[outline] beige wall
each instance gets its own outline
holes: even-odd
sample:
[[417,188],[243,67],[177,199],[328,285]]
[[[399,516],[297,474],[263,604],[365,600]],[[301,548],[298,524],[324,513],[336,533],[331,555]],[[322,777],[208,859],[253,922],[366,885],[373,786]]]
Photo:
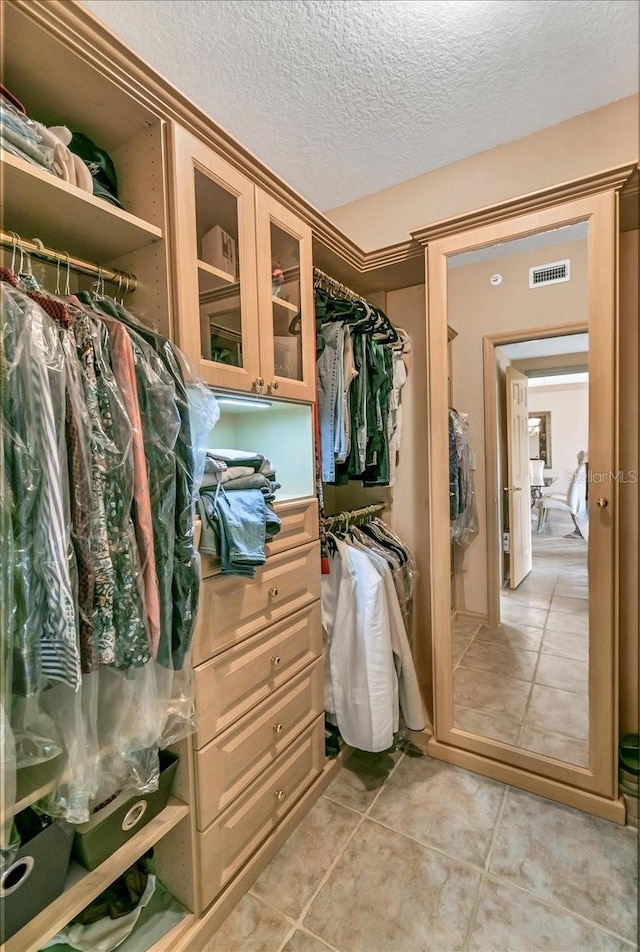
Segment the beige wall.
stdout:
[[369,250],[408,240],[411,230],[427,224],[619,165],[638,161],[640,96],[631,96],[536,133],[513,141],[329,211],[326,215],[343,231],[363,248]]
[[588,383],[582,383],[540,387],[530,387],[528,395],[530,412],[551,412],[551,468],[545,470],[545,476],[551,476],[555,480],[550,491],[560,493],[567,493],[571,477],[577,466],[577,455],[580,450],[588,450]]
[[[448,270],[448,323],[459,333],[452,345],[453,401],[457,410],[468,414],[471,448],[476,457],[475,484],[479,531],[464,552],[464,558],[456,560],[462,569],[463,579],[457,590],[459,594],[457,609],[487,614],[486,506],[484,409],[483,336],[512,331],[524,331],[543,326],[551,326],[588,320],[587,299],[587,241],[583,240],[513,255]],[[571,258],[571,281],[533,289],[528,289],[528,270],[532,265]],[[502,283],[494,288],[488,279],[495,273],[502,274]]]
[[632,482],[632,474],[639,470],[638,435],[638,407],[639,403],[638,370],[639,339],[638,334],[639,306],[639,272],[640,268],[639,231],[621,234],[620,246],[620,468],[626,479],[620,483],[620,557],[619,561],[620,599],[620,732],[640,730],[639,702],[638,697],[640,676],[638,642],[639,538],[638,531],[638,498],[639,482]]
[[427,360],[426,339],[426,297],[424,284],[387,293],[386,312],[394,324],[402,326],[410,335],[412,343],[412,368],[402,393],[403,413],[403,431],[399,462],[393,494],[392,526],[410,548],[417,566],[418,575],[415,588],[412,645],[418,674],[428,711],[432,712],[432,647],[429,623],[430,573],[427,538],[429,516],[427,482],[427,423],[425,410],[427,402],[427,384],[425,370]]

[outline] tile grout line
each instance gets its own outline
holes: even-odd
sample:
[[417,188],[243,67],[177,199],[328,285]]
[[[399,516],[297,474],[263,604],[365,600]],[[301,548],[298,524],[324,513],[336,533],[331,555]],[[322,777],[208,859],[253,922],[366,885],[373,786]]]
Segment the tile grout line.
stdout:
[[509,788],[505,785],[502,798],[494,822],[492,834],[480,879],[473,902],[462,948],[462,952],[467,952],[468,948],[476,923],[481,900],[495,846],[497,841],[500,826],[504,812]]
[[638,948],[634,945],[634,941],[623,935],[615,932],[598,922],[554,901],[538,895],[515,882],[488,870],[485,874],[485,879],[490,880],[514,889],[532,899],[553,910],[561,912],[627,944],[632,948]]
[[[375,796],[365,811],[360,814],[360,818],[351,833],[339,848],[334,859],[322,877],[317,887],[307,902],[303,907],[296,921],[296,925],[303,926],[304,921],[317,897],[330,878],[343,856],[348,847],[368,817],[371,810],[391,776],[393,775],[404,756],[402,752],[398,759],[380,787]],[[321,935],[316,935],[321,941],[325,941]],[[308,926],[303,927],[313,935]]]
[[367,810],[363,813],[328,797],[325,790],[322,797],[356,815],[360,817],[351,833],[338,850],[337,856],[321,879],[319,884],[310,899],[305,905],[298,917],[294,918],[273,904],[270,900],[256,894],[253,890],[253,886],[248,890],[248,894],[274,911],[288,923],[291,927],[276,951],[281,952],[297,930],[305,932],[325,943],[334,952],[339,952],[324,939],[305,926],[303,921],[315,899],[337,865],[347,847],[366,819],[368,811],[376,801],[389,777],[395,772],[404,755],[401,753]]
[[534,685],[535,685],[535,680],[542,655],[542,648],[546,629],[543,628],[536,661],[532,675],[531,686],[522,718],[522,723],[520,729],[518,740],[518,746],[522,748],[522,743],[526,726],[527,719],[531,705]]
[[482,873],[482,867],[451,853],[447,852],[443,849],[429,842],[418,839],[410,834],[393,827],[373,816],[368,816],[367,819],[386,830],[394,833],[426,849],[433,851],[439,855],[456,862],[473,872]]

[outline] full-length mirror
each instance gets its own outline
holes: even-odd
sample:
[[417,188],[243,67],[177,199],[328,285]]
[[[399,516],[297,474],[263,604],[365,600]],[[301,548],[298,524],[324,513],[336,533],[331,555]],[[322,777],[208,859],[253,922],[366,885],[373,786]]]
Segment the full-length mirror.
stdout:
[[429,276],[438,286],[430,296],[431,341],[443,339],[442,320],[449,337],[446,400],[435,401],[448,437],[448,539],[441,575],[448,574],[449,605],[439,596],[433,610],[440,619],[435,658],[440,689],[436,702],[436,739],[602,793],[612,789],[613,603],[611,579],[613,530],[611,515],[613,463],[613,311],[595,313],[602,294],[594,269],[596,248],[603,247],[601,229],[614,220],[594,214],[604,201],[592,207],[585,201],[435,242],[429,249]]
[[[458,481],[474,482],[475,493],[461,503],[473,508],[477,531],[452,540],[462,551],[454,554],[454,726],[584,766],[588,765],[588,518],[586,506],[588,443],[588,349],[587,224],[581,222],[447,258],[449,324],[458,332],[451,348],[451,425],[457,450]],[[544,457],[540,455],[541,422],[550,418],[553,424],[543,440]],[[570,333],[579,324],[585,332]],[[554,465],[545,468],[547,454]]]

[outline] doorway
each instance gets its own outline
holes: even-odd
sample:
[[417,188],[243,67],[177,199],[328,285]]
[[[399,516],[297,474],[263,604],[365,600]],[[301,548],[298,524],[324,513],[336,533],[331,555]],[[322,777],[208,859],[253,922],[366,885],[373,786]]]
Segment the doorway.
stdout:
[[486,496],[501,499],[491,547],[498,570],[488,576],[495,587],[489,598],[491,616],[483,637],[486,642],[491,629],[509,641],[513,671],[526,673],[532,687],[521,714],[517,742],[521,747],[580,766],[588,765],[588,669],[589,621],[588,580],[588,358],[589,340],[586,326],[569,333],[561,327],[543,333],[539,330],[523,331],[515,338],[485,338],[485,386],[496,398],[486,401],[494,418],[486,421],[486,461],[492,489]]

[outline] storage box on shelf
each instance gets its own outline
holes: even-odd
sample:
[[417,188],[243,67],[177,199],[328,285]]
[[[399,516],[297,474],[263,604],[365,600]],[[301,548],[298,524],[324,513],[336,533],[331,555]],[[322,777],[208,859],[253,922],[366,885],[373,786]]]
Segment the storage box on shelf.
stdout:
[[5,942],[63,893],[68,868],[74,828],[63,820],[57,820],[21,844],[12,862],[2,874],[0,881],[0,942]]
[[35,952],[85,907],[134,862],[154,845],[188,814],[188,806],[171,797],[163,811],[132,839],[117,850],[93,871],[88,872],[72,861],[67,875],[64,891],[29,921],[5,943],[3,952]]
[[163,810],[167,803],[178,764],[178,756],[168,751],[160,751],[160,772],[158,788],[147,794],[132,795],[121,794],[92,815],[87,822],[76,826],[72,851],[73,856],[86,870],[93,870],[106,860],[111,853],[134,837],[140,830]]
[[[315,399],[315,322],[312,286],[311,231],[302,221],[272,199],[206,145],[176,125],[171,128],[172,190],[179,272],[176,300],[179,343],[212,386],[269,394],[310,402]],[[272,274],[276,261],[289,271],[287,299],[273,293]],[[212,256],[210,245],[214,236],[218,238],[224,233],[233,244],[235,254],[224,256],[220,247]],[[199,324],[192,318],[199,313]]]

